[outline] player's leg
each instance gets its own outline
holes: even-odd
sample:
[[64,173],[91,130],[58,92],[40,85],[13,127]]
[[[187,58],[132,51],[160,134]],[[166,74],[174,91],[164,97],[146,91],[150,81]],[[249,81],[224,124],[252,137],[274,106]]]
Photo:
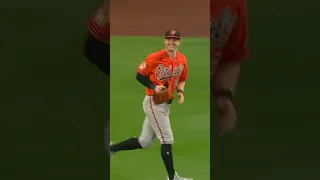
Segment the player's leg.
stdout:
[[147,148],[151,146],[153,141],[154,140],[156,136],[150,123],[147,117],[146,117],[144,121],[141,133],[142,134],[138,137],[134,137],[121,142],[117,144],[112,144],[110,147],[110,151],[114,153],[119,151],[128,150],[132,150],[136,149]]
[[174,179],[175,171],[173,163],[172,146],[172,145],[174,141],[173,134],[171,127],[171,125],[169,119],[169,105],[165,104],[155,105],[153,102],[152,97],[149,97],[145,104],[146,113],[153,129],[161,144],[161,155],[168,174],[170,180]]
[[110,45],[102,42],[96,38],[95,38],[89,31],[88,36],[84,45],[84,55],[91,63],[95,65],[104,73],[108,75],[110,74]]
[[147,116],[146,116],[141,133],[141,134],[138,138],[139,144],[140,142],[141,147],[145,149],[151,147],[153,142],[156,137],[156,135],[150,123],[150,121]]
[[191,180],[193,179],[179,177],[175,170],[173,162],[173,158],[172,147],[174,140],[173,134],[169,118],[170,112],[170,108],[168,104],[155,105],[153,102],[152,97],[149,97],[147,103],[145,103],[145,110],[151,125],[156,135],[160,141],[161,145],[161,156],[162,158],[168,174],[168,180]]

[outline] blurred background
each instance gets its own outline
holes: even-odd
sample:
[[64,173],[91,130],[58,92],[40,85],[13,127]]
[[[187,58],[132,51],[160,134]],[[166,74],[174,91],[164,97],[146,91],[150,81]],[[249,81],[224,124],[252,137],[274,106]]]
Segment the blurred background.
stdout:
[[109,102],[108,98],[109,94],[108,81],[104,75],[83,57],[83,44],[87,34],[86,25],[88,19],[103,2],[98,0],[88,1],[37,0],[29,1],[18,0],[14,1],[2,0],[0,4],[1,18],[1,55],[0,78],[1,85],[0,94],[0,125],[1,129],[0,168],[0,179],[12,180],[21,179],[43,180],[62,179],[106,179],[108,168],[104,146],[104,127],[108,116]]
[[310,25],[318,21],[318,11],[315,1],[307,0],[302,2],[294,1],[278,1],[272,0],[252,1],[248,0],[249,28],[249,39],[250,57],[243,66],[240,82],[237,94],[237,105],[239,116],[238,126],[235,132],[225,137],[215,139],[213,146],[213,179],[222,180],[277,180],[292,179],[297,180],[320,179],[319,163],[320,157],[319,136],[318,129],[320,125],[318,114],[320,96],[319,93],[320,87],[318,83],[319,71],[319,55],[317,42],[320,38],[319,33],[320,28],[316,25]]

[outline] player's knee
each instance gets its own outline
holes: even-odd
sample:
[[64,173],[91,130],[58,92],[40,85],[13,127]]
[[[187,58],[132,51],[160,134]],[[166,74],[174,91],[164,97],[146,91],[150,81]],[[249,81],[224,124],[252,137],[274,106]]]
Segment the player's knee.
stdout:
[[161,141],[159,142],[162,144],[172,144],[170,145],[174,144],[174,140],[172,139],[167,139],[169,140]]
[[145,148],[150,148],[152,145],[153,139],[152,138],[148,138],[140,136],[138,139],[140,144],[142,148],[147,149]]
[[173,144],[174,143],[174,139],[172,135],[167,135],[169,136],[164,136],[160,138],[160,143],[163,144]]

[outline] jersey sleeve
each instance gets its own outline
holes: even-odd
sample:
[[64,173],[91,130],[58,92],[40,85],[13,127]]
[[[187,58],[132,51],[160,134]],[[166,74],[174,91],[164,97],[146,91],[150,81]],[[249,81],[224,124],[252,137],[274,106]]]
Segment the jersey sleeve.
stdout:
[[247,40],[248,38],[248,26],[247,9],[245,4],[239,8],[239,14],[238,19],[226,45],[225,45],[222,56],[221,63],[229,62],[242,61],[248,56]]
[[180,77],[179,81],[187,81],[188,79],[188,66],[187,59],[184,64],[184,68]]
[[154,64],[155,59],[156,61],[157,55],[153,53],[151,54],[149,54],[145,60],[141,63],[137,69],[137,70],[141,75],[145,76],[149,76],[152,72]]

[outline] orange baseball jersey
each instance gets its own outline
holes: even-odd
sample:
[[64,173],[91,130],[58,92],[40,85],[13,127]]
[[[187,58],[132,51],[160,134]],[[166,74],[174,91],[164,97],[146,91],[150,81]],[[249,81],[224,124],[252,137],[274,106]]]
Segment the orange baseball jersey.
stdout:
[[210,8],[210,19],[211,23],[210,28],[210,33],[211,41],[210,48],[211,64],[213,65],[217,63],[217,62],[224,63],[232,61],[241,61],[245,59],[248,55],[247,42],[248,35],[247,4],[247,0],[225,0],[221,1],[211,1]]
[[[175,59],[170,59],[168,54],[165,49],[154,53],[149,54],[145,60],[140,64],[137,70],[140,74],[144,76],[148,76],[153,83],[157,85],[164,85],[167,81],[169,84],[168,90],[172,93],[171,99],[174,99],[174,91],[179,81],[186,81],[188,78],[188,70],[187,59],[182,53],[178,52]],[[146,90],[146,94],[150,96],[154,96],[154,91],[148,88]]]

